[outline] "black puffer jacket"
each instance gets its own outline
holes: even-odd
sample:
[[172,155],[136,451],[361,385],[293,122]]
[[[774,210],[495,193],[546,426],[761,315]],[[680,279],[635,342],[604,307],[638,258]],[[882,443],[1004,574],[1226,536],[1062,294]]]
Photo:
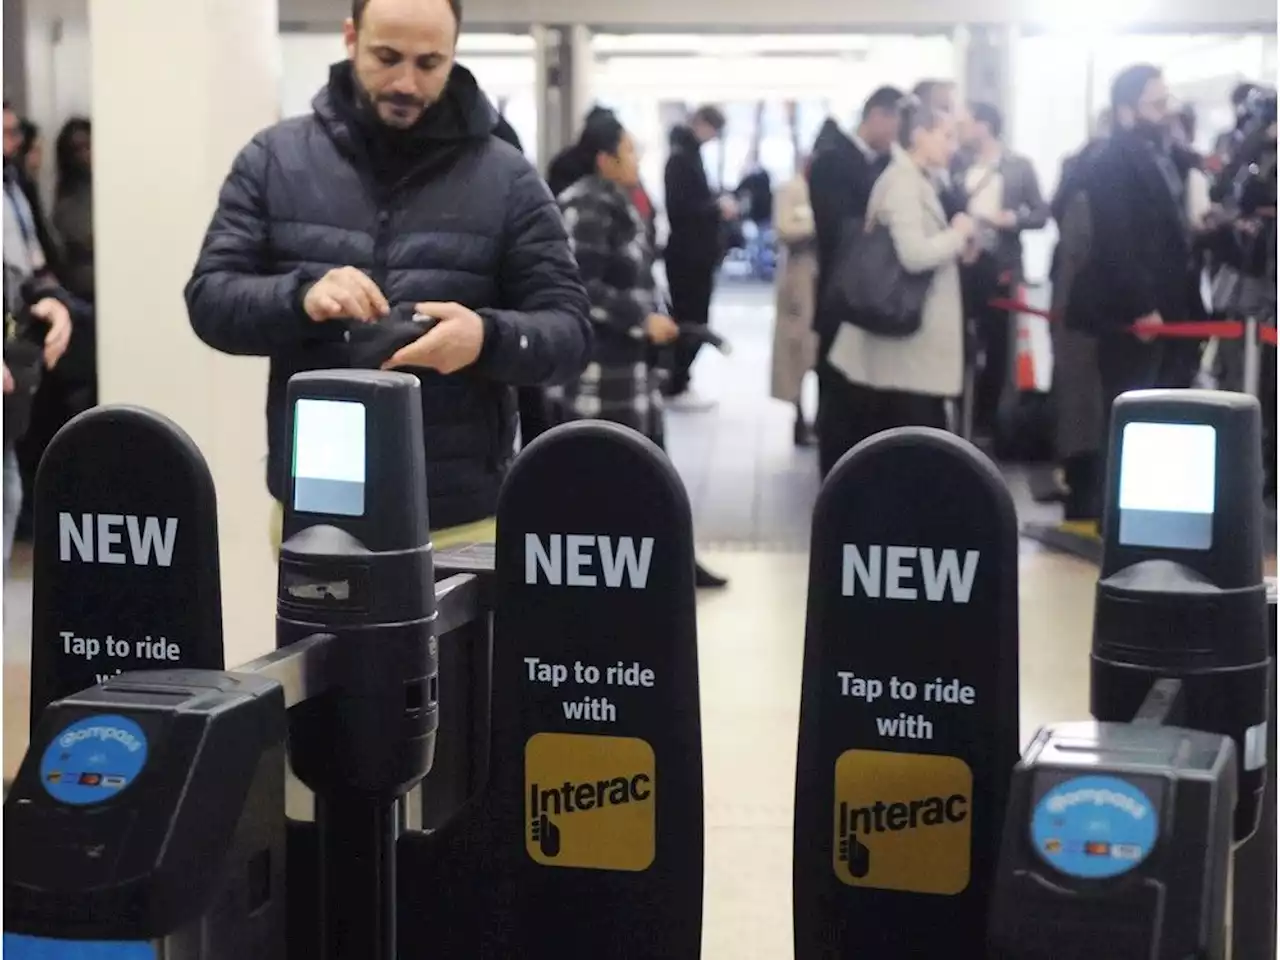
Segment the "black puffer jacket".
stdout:
[[445,95],[421,120],[412,152],[389,165],[383,151],[374,151],[355,95],[349,63],[336,65],[310,116],[285,121],[257,135],[235,160],[186,293],[191,326],[202,341],[225,353],[271,357],[268,397],[268,487],[281,500],[286,486],[286,385],[300,371],[351,366],[351,349],[343,322],[312,323],[300,306],[308,286],[334,267],[353,266],[370,274],[398,315],[419,301],[456,301],[478,312],[485,321],[486,339],[480,358],[472,367],[450,376],[420,369],[432,527],[439,529],[490,516],[513,448],[516,410],[512,386],[560,383],[576,378],[587,362],[590,340],[587,300],[556,204],[536,171],[518,152],[492,135],[498,117],[468,71],[455,66]]

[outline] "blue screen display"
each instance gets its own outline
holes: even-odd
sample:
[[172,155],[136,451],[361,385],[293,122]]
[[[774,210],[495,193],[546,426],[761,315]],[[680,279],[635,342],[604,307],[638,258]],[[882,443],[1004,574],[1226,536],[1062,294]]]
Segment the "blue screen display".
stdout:
[[48,744],[41,760],[41,782],[47,792],[61,802],[78,806],[97,804],[117,796],[136,779],[146,764],[148,745],[145,733],[135,721],[119,715],[92,715],[75,722],[58,733]]
[[151,942],[119,942],[59,940],[9,933],[3,935],[3,960],[157,960],[157,951]]

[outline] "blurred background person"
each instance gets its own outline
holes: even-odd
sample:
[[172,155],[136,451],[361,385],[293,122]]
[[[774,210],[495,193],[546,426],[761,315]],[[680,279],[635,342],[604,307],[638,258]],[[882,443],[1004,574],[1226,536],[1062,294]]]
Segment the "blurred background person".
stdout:
[[876,183],[868,205],[866,221],[883,223],[889,230],[898,259],[906,273],[931,274],[917,332],[903,338],[886,338],[850,324],[842,324],[828,355],[832,367],[849,381],[854,396],[850,412],[856,420],[850,438],[856,443],[883,430],[901,426],[948,427],[947,402],[959,396],[963,386],[964,340],[959,265],[962,255],[972,255],[975,223],[966,212],[947,218],[935,187],[937,173],[948,168],[957,148],[955,115],[913,98],[904,107],[899,143],[889,166]]
[[62,282],[62,250],[51,228],[40,186],[45,157],[44,141],[39,126],[29,119],[22,118],[18,121],[20,138],[15,158],[13,173],[31,211],[31,223],[44,256],[45,264],[44,271]]
[[[55,375],[72,337],[72,296],[56,280],[36,227],[36,216],[23,185],[24,146],[32,142],[11,105],[4,104],[4,244],[5,347],[10,348],[10,340],[22,339],[39,347],[45,371],[39,372],[36,388],[30,391],[16,361],[8,371],[9,379],[22,380],[24,409],[21,429],[4,435],[5,532],[5,562],[22,525],[23,507],[30,516],[29,499],[22,496],[23,489],[28,489],[48,440],[68,418],[63,404],[68,386]],[[18,512],[12,523],[9,512]],[[6,349],[6,357],[12,356],[12,349]]]
[[1094,524],[1101,516],[1100,458],[1108,421],[1103,405],[1094,333],[1071,320],[1072,311],[1080,310],[1073,295],[1077,281],[1089,259],[1093,224],[1085,176],[1111,134],[1111,111],[1105,108],[1097,117],[1091,138],[1081,149],[1064,160],[1050,209],[1060,234],[1051,259],[1052,313],[1060,319],[1051,325],[1054,365],[1051,393],[1054,417],[1054,448],[1059,470],[1057,488],[1047,499],[1060,499],[1064,507],[1064,522]]
[[1136,335],[1129,330],[1136,324],[1149,329],[1186,318],[1189,312],[1191,235],[1183,180],[1168,138],[1169,92],[1159,67],[1140,63],[1121,72],[1112,84],[1111,99],[1114,130],[1085,173],[1092,223],[1089,257],[1072,290],[1072,301],[1079,301],[1083,309],[1070,311],[1069,320],[1097,334],[1098,365],[1107,416],[1114,399],[1127,390],[1150,388],[1162,383],[1165,344],[1151,333]]
[[[664,256],[675,318],[682,324],[708,325],[715,278],[723,253],[721,223],[736,216],[736,204],[711,189],[701,151],[703,145],[723,136],[726,124],[724,113],[715,106],[704,106],[695,111],[688,125],[675,126],[670,132],[670,152],[665,169],[665,201],[670,230]],[[664,390],[673,409],[706,410],[715,404],[691,390],[691,369],[702,341],[686,339],[676,344],[673,370]]]
[[812,428],[806,416],[802,400],[803,380],[815,364],[817,344],[813,326],[818,266],[814,212],[811,205],[808,185],[809,159],[804,157],[795,176],[782,186],[774,200],[774,227],[781,246],[781,259],[776,277],[775,315],[771,370],[771,396],[793,406],[795,411],[794,441],[797,446],[809,446],[813,440]]
[[902,91],[889,85],[876,89],[863,104],[859,124],[852,137],[845,135],[833,121],[823,127],[817,139],[809,173],[810,205],[814,215],[817,268],[814,327],[817,335],[818,409],[816,420],[820,475],[825,476],[844,453],[853,447],[858,427],[856,410],[857,394],[849,390],[848,380],[830,368],[825,359],[839,328],[840,320],[823,312],[823,292],[835,272],[839,250],[846,231],[861,229],[874,184],[889,164],[891,151],[899,135]]
[[53,226],[63,246],[63,282],[72,293],[91,304],[95,298],[94,267],[91,121],[85,118],[71,118],[61,129],[55,145],[57,175],[53,213]]
[[989,306],[991,299],[1012,297],[1024,280],[1022,232],[1041,229],[1048,223],[1050,209],[1043,197],[1032,161],[1011,151],[1003,142],[1003,119],[997,108],[985,102],[972,105],[967,130],[968,163],[956,180],[965,194],[967,211],[978,223],[979,253],[974,261],[962,269],[962,285],[966,302],[966,316],[973,321],[975,377],[973,422],[975,437],[996,438],[1001,400],[1010,381],[1013,332],[1010,312]]
[[[602,419],[627,426],[663,446],[662,401],[650,356],[649,347],[675,344],[680,332],[674,320],[661,309],[653,270],[656,259],[649,226],[631,200],[639,181],[639,156],[634,139],[613,114],[603,110],[590,115],[576,144],[563,156],[558,171],[569,183],[557,197],[590,304],[589,315],[594,331],[589,362],[583,372],[568,384],[547,390],[566,418]],[[728,582],[697,565],[697,582],[700,587],[723,587]]]

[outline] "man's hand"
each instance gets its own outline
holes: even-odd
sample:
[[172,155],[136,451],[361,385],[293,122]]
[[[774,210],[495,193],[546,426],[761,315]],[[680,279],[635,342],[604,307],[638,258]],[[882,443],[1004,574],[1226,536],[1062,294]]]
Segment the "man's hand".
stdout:
[[976,222],[971,216],[966,213],[961,212],[954,215],[950,222],[950,228],[956,232],[963,240],[968,241],[975,236],[977,226]]
[[60,301],[51,297],[46,297],[35,304],[31,309],[32,315],[48,324],[49,330],[44,341],[44,358],[45,366],[52,371],[66,351],[72,332],[72,323],[68,308]]
[[417,340],[404,347],[383,364],[383,369],[393,369],[399,367],[420,367],[433,369],[443,374],[450,374],[476,363],[484,343],[484,322],[480,316],[468,308],[457,303],[424,302],[415,305],[415,314],[436,318],[437,322],[429,331]]
[[679,329],[677,325],[670,317],[656,313],[648,316],[645,321],[644,328],[647,336],[651,342],[661,345],[669,343],[679,337]]
[[1154,311],[1137,319],[1134,324],[1134,333],[1143,343],[1150,343],[1155,339],[1158,329],[1165,324],[1159,311]]
[[376,284],[360,270],[350,266],[332,269],[308,290],[303,301],[304,311],[313,322],[321,322],[341,318],[350,318],[362,322],[371,322],[387,315],[390,310],[387,300]]
[[1018,216],[1016,212],[1011,210],[1002,210],[992,221],[992,225],[1000,229],[1009,230],[1014,229],[1018,223]]
[[740,207],[735,197],[726,195],[720,197],[718,201],[719,208],[722,219],[729,221],[736,219],[739,215],[740,211]]
[[3,367],[3,394],[8,395],[14,393],[16,389],[16,384],[6,363]]

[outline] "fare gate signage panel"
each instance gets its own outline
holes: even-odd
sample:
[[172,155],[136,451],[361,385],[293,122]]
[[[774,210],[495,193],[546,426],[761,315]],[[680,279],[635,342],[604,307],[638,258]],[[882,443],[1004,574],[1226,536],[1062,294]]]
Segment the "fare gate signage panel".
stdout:
[[794,896],[797,960],[874,955],[881,958],[982,955],[987,906],[1013,764],[1018,760],[1017,529],[1012,501],[996,468],[967,443],[940,431],[911,427],[874,436],[845,457],[824,484],[814,515],[796,790]]
[[190,437],[168,419],[145,409],[108,405],[81,414],[61,429],[41,459],[34,486],[32,726],[48,703],[90,687],[123,672],[176,668],[222,669],[224,665],[220,591],[216,493],[208,465]]
[[517,457],[499,500],[495,565],[490,753],[487,782],[478,799],[429,837],[401,840],[401,957],[463,956],[485,960],[563,960],[568,957],[608,957],[612,960],[696,960],[700,956],[703,888],[703,800],[692,522],[685,490],[665,454],[635,432],[604,422],[575,422],[544,433]]

